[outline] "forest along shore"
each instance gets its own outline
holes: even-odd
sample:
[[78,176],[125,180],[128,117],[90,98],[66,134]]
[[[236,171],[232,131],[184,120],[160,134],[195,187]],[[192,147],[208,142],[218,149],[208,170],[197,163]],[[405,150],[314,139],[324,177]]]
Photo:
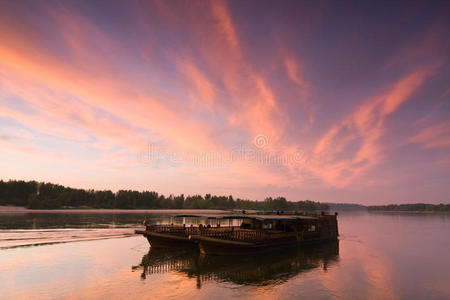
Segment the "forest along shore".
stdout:
[[203,195],[187,195],[181,194],[177,196],[171,195],[167,197],[154,191],[146,191],[120,190],[115,193],[109,190],[91,190],[77,189],[56,184],[33,181],[22,181],[12,180],[6,181],[0,180],[0,206],[7,206],[6,210],[12,214],[16,209],[8,207],[9,206],[23,207],[18,209],[23,211],[24,207],[31,209],[82,209],[84,213],[89,209],[122,209],[126,210],[167,209],[210,209],[215,210],[219,209],[226,210],[274,210],[307,211],[315,212],[322,211],[350,211],[354,210],[396,212],[450,212],[450,204],[429,204],[421,203],[366,206],[358,204],[342,203],[322,203],[309,200],[295,201],[289,201],[283,197],[268,197],[261,201],[235,198],[231,195],[227,196],[218,196],[209,194]]
[[263,201],[235,198],[231,195],[225,196],[208,194],[204,195],[187,195],[181,194],[177,196],[171,195],[167,197],[154,191],[146,191],[120,190],[114,193],[109,190],[91,190],[77,189],[56,184],[33,181],[20,181],[12,180],[6,181],[0,180],[0,205],[26,206],[27,208],[40,209],[77,208],[132,209],[239,209],[248,210],[252,209],[261,210],[290,210],[313,211],[327,211],[330,207],[326,204],[308,200],[300,201],[288,201],[283,197],[268,197]]
[[213,209],[112,209],[90,208],[75,208],[53,209],[31,209],[26,207],[18,206],[0,206],[0,213],[8,214],[12,214],[16,213],[20,214],[27,213],[110,213],[114,214],[119,213],[143,213],[166,214],[181,213],[204,214],[227,214],[231,211],[227,210]]

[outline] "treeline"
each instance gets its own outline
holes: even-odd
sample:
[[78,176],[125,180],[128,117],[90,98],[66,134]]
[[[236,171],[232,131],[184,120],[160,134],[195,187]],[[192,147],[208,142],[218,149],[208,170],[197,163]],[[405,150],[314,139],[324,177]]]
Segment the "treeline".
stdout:
[[367,207],[359,204],[341,203],[327,203],[331,211],[366,211],[367,209]]
[[185,196],[182,194],[177,196],[171,195],[167,197],[154,191],[146,191],[142,192],[129,190],[120,190],[114,194],[111,190],[101,191],[77,189],[50,183],[40,183],[33,181],[28,182],[11,180],[6,182],[2,180],[0,183],[0,205],[6,205],[25,206],[29,208],[36,209],[77,208],[102,208],[125,209],[234,209],[279,210],[325,211],[329,208],[327,204],[315,202],[309,200],[294,202],[287,201],[284,197],[272,198],[266,198],[265,201],[255,201],[239,198],[235,199],[231,196],[218,196],[207,194],[204,196],[199,195]]
[[431,204],[417,203],[415,204],[402,204],[398,205],[394,204],[386,205],[372,206],[368,206],[368,210],[371,211],[406,211],[429,212],[450,212],[450,204],[442,204],[442,203],[437,205]]

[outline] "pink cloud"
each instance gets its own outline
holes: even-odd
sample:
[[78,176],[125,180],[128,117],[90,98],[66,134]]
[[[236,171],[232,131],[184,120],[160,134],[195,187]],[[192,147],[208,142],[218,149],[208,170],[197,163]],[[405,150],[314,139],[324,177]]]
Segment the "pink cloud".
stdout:
[[64,156],[59,153],[42,151],[34,147],[29,145],[29,143],[26,143],[14,137],[10,137],[0,136],[0,148],[5,151],[9,151],[15,153],[19,153],[40,158],[44,158],[42,157],[53,159],[62,159]]
[[[227,151],[212,135],[216,125],[203,122],[199,119],[191,120],[183,108],[174,109],[166,105],[169,99],[157,91],[152,94],[139,91],[130,80],[110,73],[111,68],[101,59],[95,59],[89,49],[83,32],[88,31],[95,36],[99,35],[105,44],[117,49],[113,41],[102,37],[103,33],[93,29],[86,20],[76,22],[56,14],[56,18],[61,24],[61,28],[67,28],[69,32],[64,32],[63,36],[76,62],[93,61],[92,68],[79,68],[70,63],[62,62],[44,52],[29,52],[35,45],[25,37],[15,37],[0,47],[3,67],[7,68],[9,74],[2,79],[4,92],[20,97],[34,109],[36,113],[29,113],[1,105],[2,115],[11,117],[33,128],[64,138],[82,140],[91,135],[103,142],[116,144],[132,151],[142,150],[149,142],[148,137],[139,129],[146,129],[168,143],[169,148],[178,153],[202,152],[203,149]],[[237,130],[242,129],[257,133],[263,132],[275,140],[279,134],[274,130],[278,121],[271,116],[276,103],[272,92],[263,77],[249,71],[250,77],[238,83],[233,98],[246,98],[248,94],[252,103],[242,102],[227,115],[239,113]],[[215,87],[195,64],[183,62],[180,67],[192,84],[194,94],[204,100],[206,107],[211,108],[214,103]],[[113,155],[106,155],[100,164],[115,161],[111,166],[119,170],[124,161],[127,166],[126,153],[120,152]],[[221,6],[213,10],[223,24],[218,26],[227,30],[227,37],[232,33],[232,21],[226,19],[228,15]],[[259,166],[235,163],[232,167],[242,173],[252,172],[261,169]],[[254,178],[266,178],[262,182],[271,182],[272,176],[260,170]],[[115,118],[99,116],[95,110],[104,110]],[[226,41],[236,48],[232,38],[228,37]],[[246,88],[254,84],[254,88],[248,92]],[[74,98],[78,100],[65,100]]]
[[423,129],[416,135],[409,140],[412,143],[416,143],[420,144],[424,148],[428,149],[435,148],[445,148],[450,147],[450,121],[445,121],[447,122],[442,122],[438,124],[435,124]]
[[[334,186],[342,187],[346,187],[356,179],[360,179],[364,172],[383,161],[384,151],[385,151],[379,141],[386,131],[384,124],[386,118],[397,110],[402,103],[406,102],[415,91],[422,85],[425,80],[433,74],[434,68],[427,68],[418,70],[401,79],[396,83],[383,95],[375,97],[361,105],[340,123],[334,126],[318,141],[314,150],[313,162],[310,166],[311,170],[326,182]],[[352,152],[350,149],[352,143],[357,145]],[[345,154],[344,158],[341,157]]]
[[180,71],[183,73],[188,82],[192,86],[191,90],[192,96],[194,100],[199,101],[205,105],[209,110],[213,109],[215,103],[216,93],[216,89],[214,85],[200,69],[195,65],[193,63],[186,60],[182,60],[178,62]]
[[225,2],[221,0],[215,1],[211,3],[212,14],[218,23],[218,28],[219,28],[218,32],[224,35],[228,45],[235,51],[238,52],[240,51],[239,47],[239,43],[235,27],[231,18],[230,13],[227,6]]
[[298,63],[294,58],[290,57],[286,57],[284,61],[284,65],[286,69],[286,72],[291,80],[301,88],[301,93],[303,97],[304,97],[308,96],[310,88],[310,83],[309,83],[304,79],[302,75],[301,68]]

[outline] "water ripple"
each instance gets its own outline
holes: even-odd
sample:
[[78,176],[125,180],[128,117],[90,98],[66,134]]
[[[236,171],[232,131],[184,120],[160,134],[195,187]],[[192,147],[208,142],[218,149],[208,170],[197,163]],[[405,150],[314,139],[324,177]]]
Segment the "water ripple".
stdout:
[[45,245],[61,243],[85,241],[106,239],[128,237],[134,235],[134,229],[130,228],[117,228],[115,229],[52,229],[30,230],[0,230],[0,249],[8,249],[22,247]]

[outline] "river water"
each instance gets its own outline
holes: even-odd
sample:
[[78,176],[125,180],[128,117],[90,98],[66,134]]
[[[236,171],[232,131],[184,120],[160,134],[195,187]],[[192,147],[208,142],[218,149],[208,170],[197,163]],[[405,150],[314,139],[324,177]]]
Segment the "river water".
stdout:
[[[257,299],[450,299],[450,215],[390,214],[360,212],[342,213],[338,217],[340,236],[339,242],[312,247],[289,249],[268,254],[238,257],[204,256],[195,253],[175,251],[156,251],[151,249],[146,239],[133,233],[143,219],[153,223],[197,222],[191,219],[174,219],[169,217],[166,211],[152,212],[97,211],[93,212],[28,212],[0,213],[0,299],[156,299],[171,298],[228,299],[232,298]],[[203,223],[216,221],[203,219]]]

